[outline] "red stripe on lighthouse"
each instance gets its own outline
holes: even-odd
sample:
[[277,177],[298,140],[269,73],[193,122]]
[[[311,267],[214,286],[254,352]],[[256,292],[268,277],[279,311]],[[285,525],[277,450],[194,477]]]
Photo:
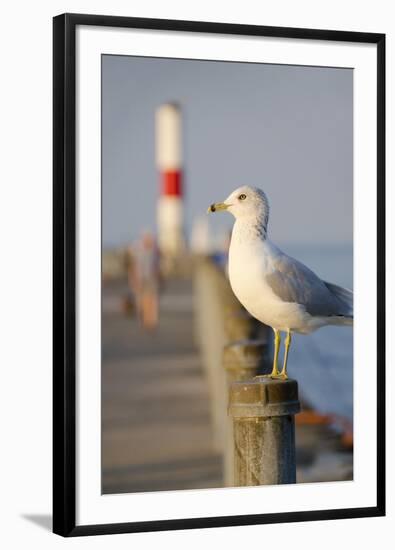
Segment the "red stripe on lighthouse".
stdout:
[[174,196],[181,197],[182,195],[182,181],[181,172],[177,170],[172,171],[168,171],[162,172],[161,176],[162,186],[162,195],[170,196]]

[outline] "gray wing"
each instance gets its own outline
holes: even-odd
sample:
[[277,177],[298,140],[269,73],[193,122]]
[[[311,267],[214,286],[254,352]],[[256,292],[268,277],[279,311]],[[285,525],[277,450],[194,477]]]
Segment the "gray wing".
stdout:
[[322,316],[326,317],[333,316],[352,316],[352,292],[332,284],[322,281],[314,272],[298,261],[283,254],[274,260],[274,271],[265,277],[273,292],[283,301],[297,303],[305,307],[306,311],[313,316]]

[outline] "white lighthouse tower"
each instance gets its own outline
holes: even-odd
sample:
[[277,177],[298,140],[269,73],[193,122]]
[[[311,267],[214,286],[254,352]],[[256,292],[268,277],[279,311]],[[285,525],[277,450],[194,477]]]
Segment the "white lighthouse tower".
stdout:
[[180,259],[185,250],[185,241],[183,229],[183,193],[182,170],[182,118],[180,106],[175,103],[165,103],[158,108],[156,114],[156,161],[160,177],[160,196],[158,202],[157,218],[158,228],[158,242],[162,260],[162,269],[165,275],[178,270]]

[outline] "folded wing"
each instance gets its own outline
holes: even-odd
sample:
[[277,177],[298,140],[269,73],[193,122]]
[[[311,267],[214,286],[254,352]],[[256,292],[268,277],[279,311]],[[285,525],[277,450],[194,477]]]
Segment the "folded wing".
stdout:
[[353,313],[353,292],[336,285],[322,281],[316,274],[300,262],[284,254],[277,256],[273,261],[273,271],[270,273],[266,273],[266,280],[275,294],[283,301],[296,303],[302,305],[310,315],[324,317],[339,316],[352,317]]

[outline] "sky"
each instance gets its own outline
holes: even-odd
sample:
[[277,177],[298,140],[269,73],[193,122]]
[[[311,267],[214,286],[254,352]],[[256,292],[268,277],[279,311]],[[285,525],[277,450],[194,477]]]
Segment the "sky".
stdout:
[[[156,204],[159,188],[159,175],[155,165],[154,120],[155,110],[162,102],[175,101],[180,103],[183,111],[183,134],[186,231],[190,232],[194,220],[204,215],[209,204],[223,200],[240,185],[251,185],[262,188],[267,194],[270,203],[269,238],[278,243],[325,245],[352,244],[353,217],[353,70],[347,69],[133,57],[104,55],[102,59],[102,216],[104,247],[123,245],[135,239],[144,230],[156,230]],[[233,219],[229,214],[220,214],[210,217],[213,233],[232,227]]]

